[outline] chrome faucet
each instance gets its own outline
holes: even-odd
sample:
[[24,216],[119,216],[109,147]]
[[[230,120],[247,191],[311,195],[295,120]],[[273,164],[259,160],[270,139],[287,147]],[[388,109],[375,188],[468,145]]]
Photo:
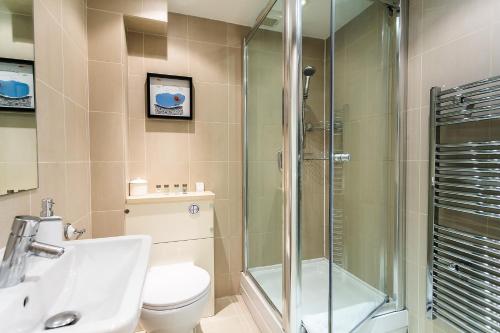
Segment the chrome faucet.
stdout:
[[24,281],[26,269],[26,260],[28,256],[33,255],[48,258],[59,258],[64,252],[64,248],[34,241],[37,233],[40,221],[39,217],[27,216],[16,216],[12,224],[11,230],[0,267],[0,288],[5,288],[14,286]]

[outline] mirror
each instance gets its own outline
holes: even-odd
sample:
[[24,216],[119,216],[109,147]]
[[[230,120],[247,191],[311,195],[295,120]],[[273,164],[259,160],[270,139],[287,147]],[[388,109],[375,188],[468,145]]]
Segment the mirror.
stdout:
[[0,0],[0,195],[38,188],[37,148],[36,117],[35,97],[34,58],[33,8],[32,0]]

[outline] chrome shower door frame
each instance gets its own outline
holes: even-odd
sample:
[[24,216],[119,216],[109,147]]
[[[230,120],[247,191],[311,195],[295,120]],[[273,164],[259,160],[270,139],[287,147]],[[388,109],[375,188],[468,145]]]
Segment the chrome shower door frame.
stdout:
[[[301,0],[283,0],[284,17],[283,44],[283,122],[282,133],[284,149],[283,154],[283,192],[284,196],[283,209],[283,292],[282,296],[283,314],[276,310],[264,291],[248,271],[249,267],[248,210],[247,196],[248,182],[248,136],[247,125],[248,49],[248,44],[277,1],[270,0],[260,15],[254,26],[244,39],[243,61],[243,174],[244,272],[254,284],[274,310],[272,315],[281,323],[285,333],[301,333],[301,298],[302,290],[300,226],[300,167],[302,139],[300,133],[302,124],[301,109],[303,101],[302,88],[302,13]],[[393,281],[395,306],[381,309],[376,316],[405,309],[405,194],[406,122],[405,110],[406,104],[407,37],[408,29],[408,0],[400,0],[395,36],[396,40],[394,65],[391,69],[393,77],[391,107],[397,116],[395,163],[395,189],[397,200],[395,207],[397,219],[393,231],[395,236],[393,265],[394,269]],[[331,26],[331,94],[330,113],[333,120],[334,55],[335,5],[336,0],[331,0],[332,11]],[[333,172],[334,150],[329,151],[330,175],[329,228],[333,228]],[[332,300],[334,296],[330,284],[330,321]],[[331,121],[330,136],[334,134],[333,121]],[[332,247],[333,238],[329,235],[328,246]]]

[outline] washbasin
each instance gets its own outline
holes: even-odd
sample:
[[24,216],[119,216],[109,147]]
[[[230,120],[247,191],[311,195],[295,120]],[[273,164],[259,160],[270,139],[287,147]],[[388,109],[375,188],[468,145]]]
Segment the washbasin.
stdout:
[[[59,259],[49,259],[37,257],[28,258],[25,281],[13,287],[0,289],[0,332],[18,333],[33,332],[68,333],[134,333],[140,313],[142,290],[147,271],[152,238],[139,235],[64,242],[65,252]],[[52,316],[65,311],[77,311],[82,317],[73,325],[49,330],[45,330],[45,321]]]

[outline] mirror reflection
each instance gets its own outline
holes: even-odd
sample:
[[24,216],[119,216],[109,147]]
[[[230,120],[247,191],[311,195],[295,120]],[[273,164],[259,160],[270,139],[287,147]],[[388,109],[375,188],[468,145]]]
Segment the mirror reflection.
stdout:
[[37,169],[37,146],[34,77],[34,46],[33,29],[32,0],[0,0],[0,195],[3,195],[36,188],[38,184]]

